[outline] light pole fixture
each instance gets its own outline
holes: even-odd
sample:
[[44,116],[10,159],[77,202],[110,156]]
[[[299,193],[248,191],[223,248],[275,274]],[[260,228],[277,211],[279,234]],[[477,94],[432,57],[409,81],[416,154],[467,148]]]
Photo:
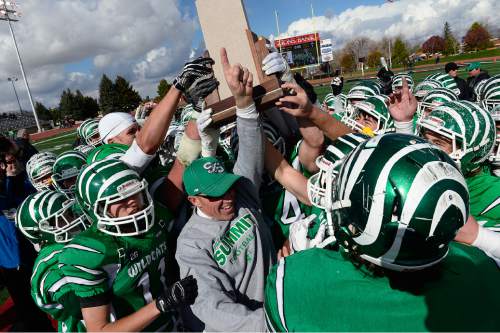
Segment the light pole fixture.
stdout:
[[17,82],[18,80],[18,78],[14,77],[10,77],[6,79],[11,82],[13,87],[14,92],[17,100],[20,112],[22,113],[22,108],[20,102],[15,86],[14,82]]
[[20,15],[19,11],[16,9],[18,8],[16,4],[13,0],[8,1],[6,0],[0,0],[0,20],[3,20],[7,22],[10,30],[11,35],[15,48],[19,64],[26,88],[38,131],[41,132],[41,128],[38,117],[36,113],[31,93],[27,79],[25,73],[24,68],[15,37],[11,22],[17,22]]

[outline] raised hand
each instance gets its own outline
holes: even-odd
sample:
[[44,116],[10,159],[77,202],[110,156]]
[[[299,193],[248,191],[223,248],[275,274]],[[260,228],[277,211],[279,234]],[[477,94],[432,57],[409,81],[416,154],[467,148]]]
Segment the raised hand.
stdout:
[[237,63],[238,64],[230,65],[228,58],[227,53],[225,48],[221,48],[220,52],[221,62],[225,78],[228,86],[235,99],[236,106],[241,109],[245,108],[253,104],[253,100],[252,96],[253,90],[253,76],[248,69]]
[[402,122],[407,122],[412,120],[415,113],[417,109],[417,101],[409,89],[408,83],[404,77],[402,80],[402,89],[399,91],[390,95],[390,99],[389,110],[391,116],[395,121]]
[[293,90],[296,94],[282,97],[276,102],[276,105],[280,110],[290,114],[296,117],[309,117],[312,111],[313,106],[306,93],[304,89],[297,84],[291,83],[286,83],[281,86],[281,88]]
[[212,69],[210,66],[214,64],[213,59],[200,57],[185,64],[181,73],[174,79],[173,86],[184,94],[189,103],[193,104],[195,108],[200,105],[199,101],[207,96],[216,89],[219,84],[215,77]]

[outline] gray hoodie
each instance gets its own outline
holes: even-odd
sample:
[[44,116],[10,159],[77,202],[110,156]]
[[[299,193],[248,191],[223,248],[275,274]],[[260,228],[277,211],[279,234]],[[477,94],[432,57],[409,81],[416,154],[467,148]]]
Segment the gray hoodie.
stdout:
[[275,253],[269,228],[264,221],[258,194],[258,189],[262,176],[264,160],[263,135],[260,119],[254,120],[237,118],[237,129],[239,137],[239,150],[238,157],[233,172],[243,177],[236,183],[236,217],[230,221],[218,221],[200,216],[196,211],[182,230],[178,239],[176,255],[182,277],[192,274],[197,280],[199,294],[194,304],[182,314],[186,329],[197,331],[265,331],[265,321],[263,307],[265,282],[269,269],[276,262]]

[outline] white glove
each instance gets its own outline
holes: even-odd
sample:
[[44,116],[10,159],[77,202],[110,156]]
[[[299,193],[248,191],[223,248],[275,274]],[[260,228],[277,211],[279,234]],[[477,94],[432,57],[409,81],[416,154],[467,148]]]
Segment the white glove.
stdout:
[[210,127],[212,120],[211,116],[212,114],[212,108],[205,109],[203,104],[203,109],[196,120],[198,130],[201,140],[201,153],[202,157],[215,157],[220,133],[220,128]]
[[312,239],[308,239],[308,231],[311,224],[316,219],[316,215],[314,214],[309,216],[298,221],[293,223],[290,227],[289,233],[290,247],[292,253],[302,251],[311,248],[316,247],[324,241],[326,234],[326,225],[322,223],[319,227],[315,237]]
[[478,234],[476,239],[471,245],[480,249],[490,256],[496,258],[496,260],[500,260],[500,233],[495,232],[486,228],[479,226]]
[[272,40],[270,44],[266,44],[266,46],[270,52],[263,60],[262,65],[263,65],[262,69],[266,75],[271,75],[276,73],[280,73],[282,81],[287,82],[293,82],[293,75],[287,62],[277,50],[274,46],[274,42]]

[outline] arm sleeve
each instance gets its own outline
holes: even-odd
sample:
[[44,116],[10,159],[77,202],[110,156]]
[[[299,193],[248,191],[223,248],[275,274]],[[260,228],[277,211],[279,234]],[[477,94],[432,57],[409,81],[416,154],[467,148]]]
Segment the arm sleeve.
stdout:
[[[176,256],[180,269],[181,278],[192,274],[197,280],[198,288],[198,296],[195,302],[191,307],[192,313],[205,324],[204,330],[217,331],[252,331],[256,332],[265,330],[265,321],[264,312],[262,307],[253,310],[245,305],[238,302],[238,297],[232,285],[231,278],[217,266],[207,250],[194,248],[180,241],[177,248]],[[187,324],[189,326],[189,315],[188,313]]]
[[131,168],[135,170],[140,174],[144,171],[151,161],[156,155],[149,155],[144,152],[139,146],[135,139],[126,153],[119,159],[128,165]]
[[238,156],[233,170],[234,174],[240,175],[250,180],[258,190],[260,186],[261,181],[264,168],[264,137],[261,119],[260,116],[256,119],[248,119],[237,117],[237,131],[239,139],[239,143]]

